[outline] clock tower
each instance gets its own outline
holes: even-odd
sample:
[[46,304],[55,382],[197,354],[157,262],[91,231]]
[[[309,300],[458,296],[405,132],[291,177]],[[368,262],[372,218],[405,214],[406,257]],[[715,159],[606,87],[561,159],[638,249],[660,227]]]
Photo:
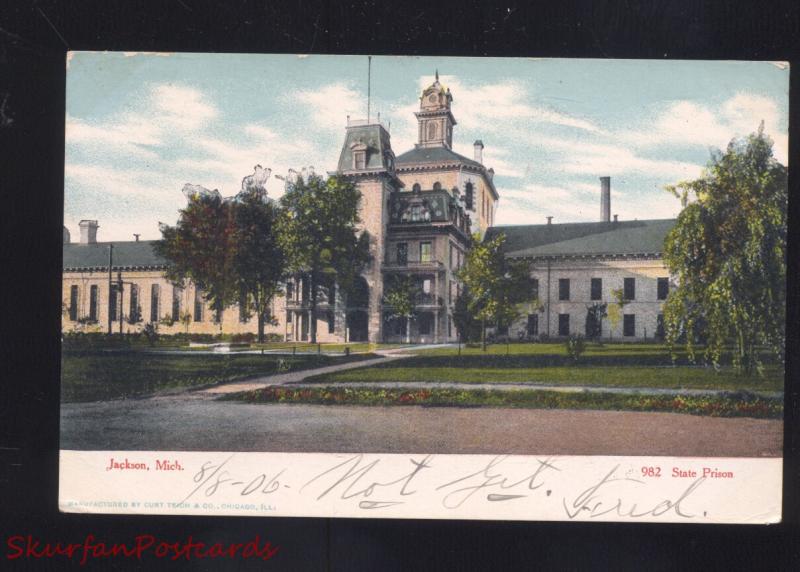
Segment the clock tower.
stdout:
[[453,126],[457,124],[451,112],[452,95],[448,89],[439,82],[439,75],[437,69],[434,83],[424,90],[420,98],[420,111],[415,113],[418,120],[418,127],[419,133],[417,147],[441,147],[452,148],[452,136]]

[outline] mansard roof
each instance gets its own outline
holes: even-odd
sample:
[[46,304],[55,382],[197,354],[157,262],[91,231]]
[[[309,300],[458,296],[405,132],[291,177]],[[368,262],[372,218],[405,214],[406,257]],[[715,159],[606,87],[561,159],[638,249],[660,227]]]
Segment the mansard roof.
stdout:
[[399,169],[412,167],[416,164],[428,164],[441,165],[462,164],[473,167],[483,169],[484,167],[482,164],[457,153],[446,147],[442,146],[434,147],[416,147],[404,153],[397,157],[396,162]]
[[153,247],[156,241],[125,241],[121,242],[101,242],[90,244],[71,243],[63,245],[63,270],[71,271],[108,270],[109,244],[113,244],[113,270],[130,270],[161,269],[166,267],[166,261],[154,252]]
[[366,170],[391,170],[390,163],[393,157],[388,132],[379,124],[359,124],[355,120],[348,125],[345,139],[340,156],[337,171],[346,173],[354,170],[353,151],[362,149],[366,147]]
[[506,236],[504,251],[506,256],[519,258],[590,256],[662,255],[665,238],[675,223],[675,219],[657,219],[610,222],[602,222],[495,226],[487,230],[486,238],[490,239],[503,232]]

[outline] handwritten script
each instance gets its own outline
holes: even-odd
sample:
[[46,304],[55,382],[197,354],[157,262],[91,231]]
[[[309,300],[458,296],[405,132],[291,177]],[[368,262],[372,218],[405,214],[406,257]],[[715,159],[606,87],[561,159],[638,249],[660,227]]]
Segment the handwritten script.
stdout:
[[191,483],[181,503],[202,498],[247,499],[280,498],[282,502],[291,502],[293,497],[302,503],[355,504],[359,510],[383,513],[401,505],[439,503],[440,511],[453,512],[462,509],[480,509],[482,503],[507,506],[537,503],[542,506],[555,502],[563,519],[637,519],[667,516],[671,519],[692,519],[705,514],[692,506],[692,497],[706,480],[703,476],[670,488],[673,494],[665,495],[659,483],[643,478],[635,478],[619,464],[607,465],[593,476],[584,466],[576,476],[560,459],[549,457],[512,457],[508,455],[470,457],[468,463],[461,462],[454,468],[446,457],[433,455],[409,456],[398,461],[397,457],[359,454],[333,456],[332,460],[304,473],[289,465],[253,471],[252,467],[235,469],[234,453],[219,461],[206,461],[191,475]]

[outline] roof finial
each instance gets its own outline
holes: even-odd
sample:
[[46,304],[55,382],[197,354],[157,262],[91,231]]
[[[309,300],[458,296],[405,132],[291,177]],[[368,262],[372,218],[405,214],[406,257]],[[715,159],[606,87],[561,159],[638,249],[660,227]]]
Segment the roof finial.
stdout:
[[436,68],[435,73],[435,78],[437,82],[439,79],[438,68]]

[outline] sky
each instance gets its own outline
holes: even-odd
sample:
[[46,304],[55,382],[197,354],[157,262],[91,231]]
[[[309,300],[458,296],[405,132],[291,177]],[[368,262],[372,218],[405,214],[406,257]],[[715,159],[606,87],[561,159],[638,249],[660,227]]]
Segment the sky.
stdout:
[[[700,176],[714,149],[724,149],[730,140],[756,131],[762,119],[778,160],[788,165],[788,65],[781,62],[759,62],[416,57],[381,56],[371,58],[371,115],[389,127],[396,156],[413,147],[418,132],[415,115],[422,89],[433,82],[435,70],[453,95],[454,150],[471,158],[475,139],[484,141],[484,165],[493,168],[500,199],[495,224],[541,224],[551,215],[554,222],[581,222],[599,220],[600,176],[611,176],[611,212],[622,220],[676,217],[681,205],[663,187]],[[326,56],[72,52],[67,62],[65,190],[64,224],[76,238],[80,219],[99,220],[98,240],[158,239],[158,222],[174,224],[186,200],[180,190],[189,182],[234,196],[257,164],[273,170],[266,186],[270,197],[279,198],[285,184],[274,175],[311,166],[320,174],[335,169],[344,139],[347,118],[360,119],[367,117],[367,56]]]

